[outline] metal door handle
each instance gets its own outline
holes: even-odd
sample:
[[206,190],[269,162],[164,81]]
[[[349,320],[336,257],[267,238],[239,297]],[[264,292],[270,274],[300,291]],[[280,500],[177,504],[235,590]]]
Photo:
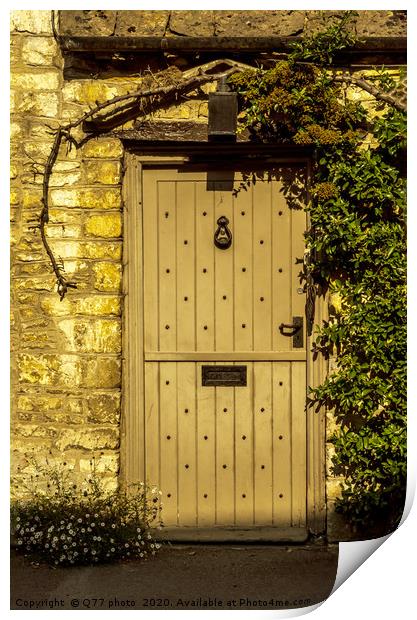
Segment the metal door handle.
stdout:
[[[298,323],[291,324],[287,324],[281,323],[279,326],[279,330],[282,335],[289,336],[289,337],[293,336],[299,331],[302,326],[302,325]],[[285,332],[286,329],[292,329],[292,331],[290,332]]]
[[[303,317],[299,316],[293,316],[293,324],[289,324],[281,323],[279,326],[279,330],[282,335],[289,337],[293,337],[293,348],[302,348],[304,344],[303,339]],[[292,331],[285,331],[290,330]]]

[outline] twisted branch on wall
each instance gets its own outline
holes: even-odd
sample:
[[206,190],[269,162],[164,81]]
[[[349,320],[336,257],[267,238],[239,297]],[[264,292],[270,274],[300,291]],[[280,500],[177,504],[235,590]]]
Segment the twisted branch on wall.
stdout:
[[[43,245],[48,256],[57,282],[57,291],[62,301],[69,288],[77,288],[77,284],[66,277],[63,261],[56,258],[47,240],[45,228],[49,221],[49,182],[61,146],[65,142],[71,147],[79,148],[85,141],[108,131],[110,127],[120,126],[128,119],[143,116],[167,103],[170,97],[177,97],[188,93],[205,84],[230,76],[234,73],[247,70],[255,70],[253,66],[227,59],[223,59],[210,62],[174,77],[169,76],[168,83],[158,83],[160,73],[152,77],[158,84],[152,87],[139,89],[133,92],[118,96],[96,105],[85,113],[78,119],[54,129],[50,128],[54,139],[43,173],[42,196],[42,207],[39,219],[39,228]],[[398,110],[405,111],[404,103],[361,78],[357,78],[348,74],[334,77],[335,81],[354,84],[380,100],[393,106]],[[79,142],[71,132],[82,125],[87,135]],[[223,65],[227,66],[227,70],[212,73],[212,71]]]
[[[42,207],[39,219],[39,226],[42,242],[49,258],[57,281],[57,291],[62,301],[69,288],[77,288],[77,284],[67,279],[62,260],[57,260],[47,240],[45,228],[49,221],[49,182],[61,146],[65,140],[71,146],[79,148],[84,141],[78,143],[71,131],[89,122],[88,128],[92,135],[96,136],[108,130],[108,120],[122,111],[131,110],[134,116],[138,117],[159,107],[169,95],[183,95],[203,85],[229,76],[238,71],[252,67],[229,60],[221,60],[198,67],[192,75],[175,81],[171,84],[159,85],[152,88],[140,89],[125,95],[117,96],[107,101],[99,103],[76,120],[61,126],[57,129],[52,131],[54,138],[53,144],[47,160],[43,174],[42,193]],[[208,73],[220,64],[230,67],[220,73]],[[124,114],[119,123],[125,122],[126,118]],[[144,102],[148,103],[145,109]]]
[[403,112],[407,112],[407,106],[405,102],[389,93],[382,90],[363,78],[359,78],[346,73],[342,75],[333,77],[334,81],[340,83],[351,84],[356,86],[372,95],[376,99],[390,105],[399,111]]

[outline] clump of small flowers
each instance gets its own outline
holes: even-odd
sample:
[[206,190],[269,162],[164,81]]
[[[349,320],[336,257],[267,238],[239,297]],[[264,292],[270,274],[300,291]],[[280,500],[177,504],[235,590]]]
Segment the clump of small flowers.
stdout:
[[[77,484],[70,484],[54,471],[54,476],[49,476],[48,490],[32,490],[31,495],[23,500],[15,500],[12,505],[12,532],[15,537],[18,549],[26,555],[54,566],[84,565],[138,558],[146,558],[155,554],[160,547],[151,534],[149,527],[157,525],[160,509],[159,492],[157,488],[141,483],[110,492],[105,491],[98,477],[94,472],[80,489]],[[59,481],[59,485],[53,484],[54,477]]]

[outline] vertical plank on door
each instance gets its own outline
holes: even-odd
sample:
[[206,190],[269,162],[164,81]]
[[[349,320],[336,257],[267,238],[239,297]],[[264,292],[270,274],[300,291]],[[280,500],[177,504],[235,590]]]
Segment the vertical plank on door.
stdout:
[[253,363],[247,361],[247,386],[235,388],[235,449],[236,471],[235,499],[236,507],[236,525],[249,526],[254,523],[254,467],[253,456],[254,452],[253,435]]
[[[274,181],[272,185],[272,235],[273,239],[272,246],[272,316],[273,338],[273,350],[288,351],[291,347],[291,338],[282,335],[279,331],[280,323],[292,323],[291,296],[292,274],[291,241],[291,211],[288,206],[283,191],[283,185],[281,181]],[[280,176],[279,168],[275,173]]]
[[292,488],[291,465],[291,435],[292,431],[291,408],[291,379],[289,362],[273,362],[273,423],[273,433],[272,437],[273,445],[273,521],[275,525],[282,527],[291,527]]
[[306,521],[306,415],[305,411],[306,401],[306,362],[291,362],[291,395],[292,417],[292,460],[291,464],[292,478],[292,525],[298,527],[304,526]]
[[158,351],[159,324],[159,317],[158,308],[159,304],[158,295],[158,284],[159,280],[158,261],[155,256],[156,250],[158,246],[158,194],[157,196],[158,185],[154,171],[149,171],[144,175],[143,188],[143,256],[144,266],[143,275],[144,297],[144,345],[145,351]]
[[214,351],[215,325],[214,294],[214,248],[213,237],[215,229],[214,208],[214,191],[207,191],[205,180],[197,180],[196,185],[196,284],[195,300],[189,298],[183,303],[195,304],[196,320],[195,318],[197,351]]
[[[234,314],[235,345],[234,351],[251,351],[253,346],[253,301],[252,278],[252,210],[253,187],[251,184],[246,190],[240,189],[237,194],[234,204],[233,250],[234,254]],[[240,181],[240,176],[235,184],[238,189]]]
[[196,525],[197,519],[197,498],[196,494],[197,480],[196,435],[196,362],[177,362],[178,433],[178,509],[180,525]]
[[197,474],[198,478],[197,485],[197,509],[198,525],[201,527],[214,525],[215,521],[216,497],[216,465],[215,461],[216,439],[216,428],[215,387],[209,386],[202,386],[201,375],[201,363],[196,363],[197,373],[197,414]]
[[160,412],[160,486],[163,509],[163,521],[165,526],[177,525],[178,519],[178,491],[177,487],[178,475],[178,451],[177,428],[177,389],[176,362],[160,362],[160,400],[159,404]]
[[159,350],[164,351],[175,351],[177,340],[176,292],[176,207],[176,183],[166,181],[158,183],[158,225],[159,237],[158,241],[159,271],[159,341],[160,345]]
[[254,404],[253,408],[254,422],[254,493],[255,515],[255,524],[260,525],[271,524],[273,515],[272,500],[272,384],[272,362],[254,362]]
[[[177,211],[177,267],[176,271],[177,289],[177,351],[195,351],[195,308],[194,304],[195,292],[195,182],[191,181],[177,181],[177,196],[176,201]],[[185,302],[186,296],[190,301]]]
[[235,493],[235,473],[234,450],[234,392],[235,388],[229,387],[215,387],[215,394],[216,418],[216,525],[232,525],[235,521],[235,507],[234,503]]
[[[215,350],[224,352],[229,351],[233,351],[234,346],[233,309],[233,276],[234,272],[233,261],[233,252],[232,248],[224,249],[215,248],[214,254],[215,262],[215,287],[214,291],[215,301]],[[226,216],[229,221],[229,228],[233,231],[233,200],[232,191],[221,189],[223,181],[219,181],[218,189],[215,193],[215,211],[216,229],[219,216]]]
[[160,423],[159,416],[160,412],[159,403],[159,362],[146,362],[144,366],[145,378],[145,445],[146,481],[153,485],[160,486],[160,448],[159,444],[160,438]]
[[271,323],[272,317],[271,256],[271,184],[267,179],[266,172],[263,177],[257,181],[254,187],[253,230],[253,273],[254,339],[254,350],[269,351],[272,345],[272,327]]
[[[305,308],[306,296],[303,292],[304,281],[302,277],[303,269],[303,264],[305,245],[304,231],[306,230],[306,214],[304,210],[300,209],[291,209],[292,222],[291,231],[291,240],[292,248],[291,252],[292,262],[292,297],[291,302],[292,310],[290,319],[292,323],[292,316],[300,316],[304,317],[305,313]],[[304,319],[304,348],[306,341],[306,325]]]

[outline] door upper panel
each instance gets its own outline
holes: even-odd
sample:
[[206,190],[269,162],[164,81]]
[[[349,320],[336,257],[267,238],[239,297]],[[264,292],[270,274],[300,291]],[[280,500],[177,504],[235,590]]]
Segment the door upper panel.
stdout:
[[[305,200],[306,170],[299,166],[288,166],[251,174],[250,179],[240,171],[197,172],[173,169],[147,170],[144,176],[144,212],[143,225],[145,314],[144,319],[145,353],[170,352],[261,352],[292,351],[293,339],[279,333],[280,323],[292,323],[293,316],[303,316],[305,300],[301,280],[306,214],[302,207]],[[233,243],[227,250],[215,247],[214,238],[220,216],[226,216]]]

